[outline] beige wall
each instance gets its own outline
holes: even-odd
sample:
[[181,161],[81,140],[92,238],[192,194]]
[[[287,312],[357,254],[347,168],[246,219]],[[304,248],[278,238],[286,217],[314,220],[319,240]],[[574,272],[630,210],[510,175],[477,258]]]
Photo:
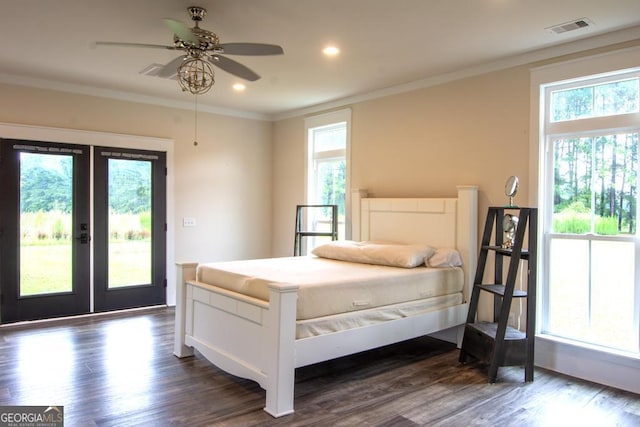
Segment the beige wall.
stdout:
[[[484,212],[489,204],[505,203],[504,182],[509,175],[518,175],[524,181],[516,200],[522,203],[528,200],[526,181],[528,177],[529,68],[521,67],[496,72],[437,86],[359,103],[352,105],[351,162],[351,188],[367,189],[371,195],[382,197],[405,197],[456,196],[456,184],[479,184],[480,213]],[[285,255],[291,252],[293,237],[292,213],[295,209],[294,205],[304,199],[304,117],[277,121],[274,128],[274,237],[274,255]]]
[[[75,94],[1,84],[0,89],[0,122],[7,123],[96,131],[173,139],[175,160],[173,174],[175,187],[174,196],[175,219],[171,225],[175,231],[175,261],[207,261],[263,257],[269,256],[271,251],[271,170],[272,154],[271,150],[272,122],[235,118],[199,112],[198,146],[193,146],[194,130],[194,112],[189,111]],[[184,216],[195,217],[197,224],[195,228],[182,228],[182,220]]]

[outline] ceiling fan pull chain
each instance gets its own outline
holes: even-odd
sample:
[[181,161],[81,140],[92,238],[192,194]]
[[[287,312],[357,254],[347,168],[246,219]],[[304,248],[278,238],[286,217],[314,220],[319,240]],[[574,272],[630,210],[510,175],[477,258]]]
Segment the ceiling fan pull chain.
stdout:
[[198,140],[197,142],[198,136],[198,95],[196,94],[194,95],[195,99],[195,122],[194,137],[194,141],[193,145],[196,146],[198,145]]

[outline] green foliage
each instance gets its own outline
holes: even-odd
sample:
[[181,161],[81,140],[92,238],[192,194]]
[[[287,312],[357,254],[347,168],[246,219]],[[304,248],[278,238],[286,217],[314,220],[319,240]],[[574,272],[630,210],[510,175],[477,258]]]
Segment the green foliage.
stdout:
[[141,229],[150,233],[151,231],[152,218],[150,210],[145,212],[142,212],[138,215],[140,223]]
[[601,235],[619,235],[618,226],[618,222],[616,217],[606,216],[608,217],[597,217],[595,223],[595,233]]
[[562,212],[553,215],[553,229],[555,233],[572,234],[585,234],[589,232],[591,227],[589,214],[567,211]]
[[[590,137],[562,139],[554,141],[554,222],[554,228],[557,232],[576,233],[590,232],[609,235],[622,233],[635,234],[637,209],[638,151],[638,133],[619,134]],[[584,217],[576,216],[579,212],[587,215]],[[594,218],[592,230],[591,217]]]
[[[32,213],[53,211],[67,213],[71,213],[73,205],[73,160],[72,156],[45,154],[21,153],[20,174],[20,208],[23,213],[27,212]],[[116,213],[139,213],[151,211],[151,161],[109,159],[109,201],[110,209]]]
[[111,212],[123,214],[128,213],[141,213],[151,210],[151,162],[145,161],[129,160],[109,159],[109,206]]
[[109,219],[109,226],[110,240],[112,241],[129,240],[145,240],[151,238],[151,211],[135,214],[131,213],[125,214],[110,214]]
[[71,239],[72,230],[71,219],[71,214],[59,211],[44,212],[40,211],[38,212],[30,212],[22,213],[20,219],[20,230],[21,240],[23,244],[45,243],[50,240],[58,241]]
[[22,212],[55,211],[70,213],[72,209],[72,158],[68,156],[57,156],[41,154],[21,153],[20,188],[20,207]]
[[[345,213],[345,201],[346,169],[346,163],[343,159],[337,162],[325,162],[320,165],[321,170],[320,175],[323,179],[322,185],[321,204],[334,204],[338,206],[338,216],[344,217]],[[330,216],[330,212],[328,211],[323,213],[326,217]]]
[[[586,234],[591,232],[591,215],[588,209],[580,202],[575,202],[560,212],[553,214],[553,230],[555,233],[568,234]],[[609,216],[605,217],[596,216],[594,222],[594,232],[599,235],[615,235],[619,234],[617,218]]]

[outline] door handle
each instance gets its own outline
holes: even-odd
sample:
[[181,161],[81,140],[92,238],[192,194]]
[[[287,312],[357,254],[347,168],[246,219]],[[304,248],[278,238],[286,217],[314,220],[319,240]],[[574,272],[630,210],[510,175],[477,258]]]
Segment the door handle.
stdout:
[[91,237],[87,234],[89,233],[81,233],[79,237],[75,237],[77,238],[75,239],[80,241],[80,244],[87,244],[91,239]]

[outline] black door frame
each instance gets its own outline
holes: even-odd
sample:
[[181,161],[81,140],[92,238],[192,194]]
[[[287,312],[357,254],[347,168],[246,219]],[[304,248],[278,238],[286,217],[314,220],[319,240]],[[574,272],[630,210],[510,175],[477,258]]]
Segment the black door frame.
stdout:
[[[167,229],[166,218],[166,152],[108,147],[94,147],[94,286],[94,312],[105,311],[155,305],[166,304],[166,233]],[[152,166],[152,268],[152,283],[147,285],[126,287],[108,288],[108,158],[151,160]]]
[[[90,246],[86,239],[81,239],[81,235],[90,237],[90,146],[10,139],[0,139],[0,311],[0,318],[2,323],[90,313]],[[59,154],[69,154],[74,156],[73,188],[73,234],[72,238],[73,280],[71,292],[23,297],[19,296],[20,276],[20,263],[18,246],[20,241],[19,228],[20,204],[19,200],[20,152],[27,152]]]

